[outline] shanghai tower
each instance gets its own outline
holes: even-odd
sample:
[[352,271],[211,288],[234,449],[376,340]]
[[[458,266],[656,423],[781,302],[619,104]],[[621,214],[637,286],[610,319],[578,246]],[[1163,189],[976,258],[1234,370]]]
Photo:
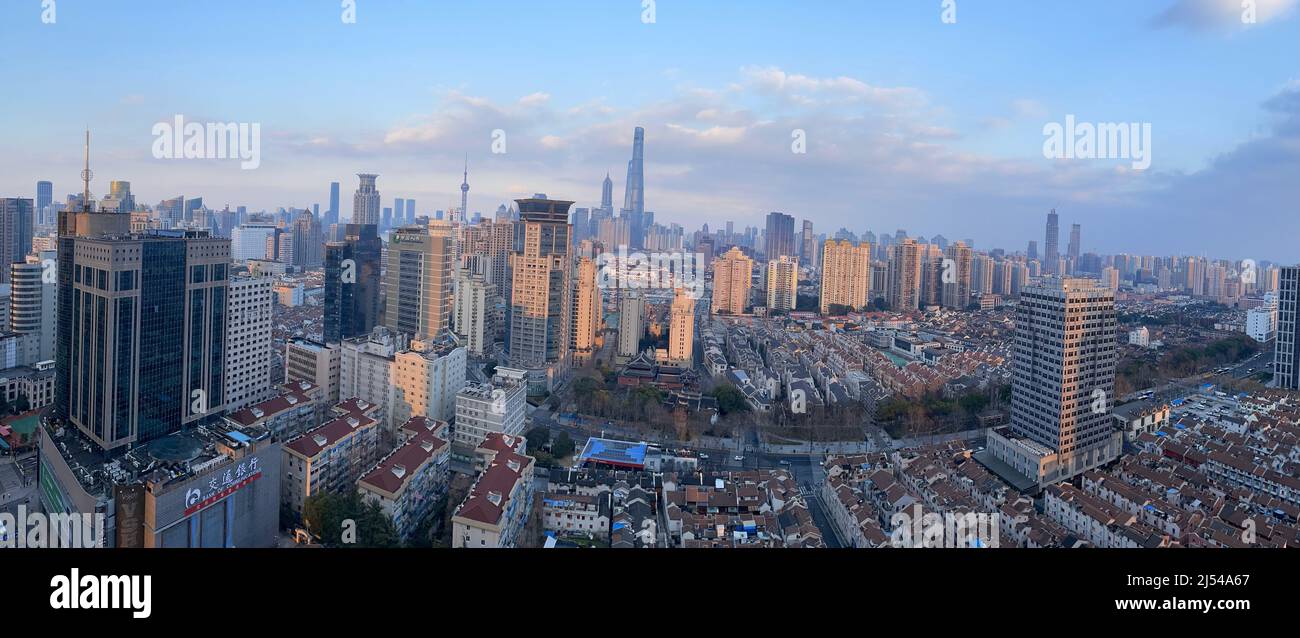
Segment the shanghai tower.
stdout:
[[636,127],[634,135],[634,141],[632,158],[629,162],[625,192],[625,200],[620,215],[628,218],[630,241],[637,248],[642,246],[645,228],[643,224],[645,208],[644,195],[644,128]]

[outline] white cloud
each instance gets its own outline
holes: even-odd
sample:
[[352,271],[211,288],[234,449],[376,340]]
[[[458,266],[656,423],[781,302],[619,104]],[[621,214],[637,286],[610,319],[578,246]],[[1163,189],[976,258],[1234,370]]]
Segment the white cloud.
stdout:
[[744,67],[741,72],[747,81],[760,92],[796,103],[809,106],[826,103],[862,102],[892,108],[912,108],[925,104],[925,96],[921,91],[910,87],[884,87],[874,86],[860,80],[844,76],[817,78],[799,74],[792,74],[775,67]]
[[1256,25],[1289,16],[1300,0],[1175,0],[1172,5],[1152,20],[1152,25],[1158,28],[1175,27],[1185,28],[1197,31],[1229,31],[1243,29],[1253,25],[1247,24],[1244,17],[1252,8]]

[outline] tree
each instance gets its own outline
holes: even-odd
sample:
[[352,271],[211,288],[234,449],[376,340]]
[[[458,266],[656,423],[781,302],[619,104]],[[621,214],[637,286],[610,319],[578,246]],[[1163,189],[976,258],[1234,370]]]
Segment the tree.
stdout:
[[709,395],[714,397],[718,402],[719,409],[723,416],[739,413],[748,412],[750,407],[743,393],[733,385],[729,384],[721,384],[710,390]]
[[526,437],[528,441],[527,448],[530,452],[543,450],[550,442],[551,437],[550,432],[547,428],[538,426],[534,428],[526,433]]
[[400,546],[400,539],[392,521],[377,503],[364,503],[357,492],[350,490],[343,494],[319,492],[306,499],[302,510],[307,529],[327,547],[351,547],[388,548]]
[[554,458],[564,458],[569,456],[574,453],[576,447],[575,443],[570,437],[567,432],[561,431],[556,437],[551,445],[551,453]]

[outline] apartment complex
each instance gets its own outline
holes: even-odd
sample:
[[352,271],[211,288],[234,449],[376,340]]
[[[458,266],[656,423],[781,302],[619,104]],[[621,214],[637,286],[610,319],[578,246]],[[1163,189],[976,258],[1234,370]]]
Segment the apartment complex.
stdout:
[[376,463],[380,449],[381,427],[379,406],[354,398],[333,407],[334,419],[283,444],[283,476],[281,480],[281,504],[301,517],[303,504],[307,498],[318,492],[339,493],[352,489],[359,478]]
[[400,428],[404,442],[381,460],[356,483],[364,503],[376,503],[392,521],[399,536],[405,541],[412,541],[420,525],[429,515],[438,499],[446,493],[450,450],[445,434],[447,423],[421,417],[413,417]]
[[476,449],[481,470],[466,499],[458,507],[452,519],[453,526],[452,541],[453,548],[505,548],[514,547],[531,510],[533,495],[534,459],[522,453],[526,440],[520,437],[494,433],[488,436]]
[[744,315],[749,307],[750,290],[752,285],[754,262],[737,247],[733,247],[727,252],[713,262],[713,282],[711,312],[715,314]]
[[871,244],[866,242],[855,244],[847,240],[828,240],[824,245],[821,265],[820,310],[822,315],[830,314],[832,306],[838,306],[850,311],[859,310],[866,307],[870,301],[871,271]]

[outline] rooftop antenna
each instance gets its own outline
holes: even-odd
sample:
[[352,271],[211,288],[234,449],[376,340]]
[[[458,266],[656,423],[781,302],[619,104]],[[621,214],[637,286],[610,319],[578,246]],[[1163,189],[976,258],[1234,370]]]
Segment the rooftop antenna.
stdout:
[[93,173],[90,169],[89,160],[90,132],[88,127],[85,134],[84,159],[84,168],[81,174],[84,186],[83,197],[83,212],[91,212],[90,187],[90,183],[93,177]]

